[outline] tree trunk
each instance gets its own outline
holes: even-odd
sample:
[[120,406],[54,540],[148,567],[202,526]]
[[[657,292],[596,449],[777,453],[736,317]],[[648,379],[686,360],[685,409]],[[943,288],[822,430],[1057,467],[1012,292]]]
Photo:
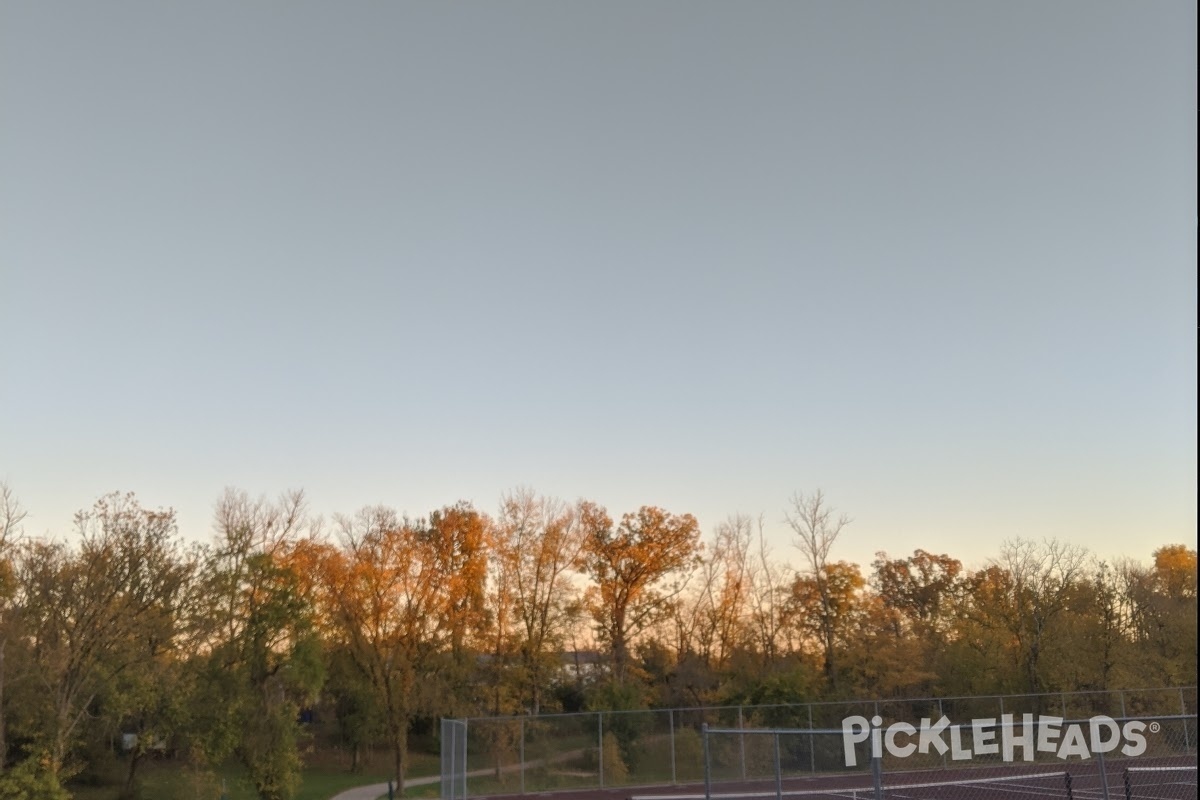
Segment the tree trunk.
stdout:
[[1041,690],[1040,683],[1039,667],[1040,655],[1040,643],[1035,641],[1031,648],[1028,660],[1028,676],[1030,693],[1035,694],[1040,694]]
[[614,609],[612,646],[613,650],[614,674],[615,681],[619,684],[623,684],[627,659],[626,645],[625,610],[622,606]]
[[530,686],[531,712],[535,716],[539,713],[540,707],[540,690],[541,672],[540,665],[535,658],[531,661],[529,673],[531,677]]
[[136,774],[136,770],[143,754],[142,743],[139,736],[139,740],[131,752],[129,766],[127,772],[123,796],[131,798],[135,797],[134,790],[134,785]]
[[404,779],[405,757],[407,746],[407,715],[404,719],[397,724],[394,720],[392,733],[393,743],[393,770],[395,774],[396,788],[396,796],[404,797]]
[[5,718],[3,708],[5,672],[5,664],[6,638],[0,639],[0,774],[3,774],[6,762],[7,750]]
[[818,585],[822,606],[822,614],[821,625],[823,637],[824,653],[823,669],[830,689],[836,691],[837,683],[834,659],[834,624],[829,599],[829,592],[826,582],[818,575]]

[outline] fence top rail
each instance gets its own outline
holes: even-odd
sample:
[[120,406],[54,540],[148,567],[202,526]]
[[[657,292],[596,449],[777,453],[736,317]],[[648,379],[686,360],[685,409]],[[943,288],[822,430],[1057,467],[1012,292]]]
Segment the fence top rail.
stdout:
[[[796,735],[803,734],[826,735],[841,735],[846,731],[841,728],[718,728],[703,725],[702,731],[711,734],[760,734],[764,735],[779,734]],[[1197,715],[1166,715],[1123,717],[1108,717],[1115,723],[1128,722],[1193,721],[1197,719]],[[1036,724],[1046,724],[1048,719],[1056,720],[1055,724],[1074,725],[1088,724],[1092,718],[1061,719],[1056,717],[1024,715],[1031,717],[1030,723]],[[1026,720],[1020,718],[1007,720],[989,718],[978,722],[987,722],[987,725],[980,725],[981,728],[1014,728],[1022,726]],[[974,725],[974,721],[970,723],[952,723],[945,725],[946,729],[970,730]]]
[[884,707],[889,705],[965,701],[1014,700],[1024,698],[1064,699],[1102,695],[1120,695],[1131,696],[1159,692],[1184,693],[1198,691],[1196,686],[1143,688],[1012,694],[938,696],[903,698],[890,698],[800,701],[791,703],[759,704],[742,704],[639,709],[603,709],[575,712],[559,712],[548,714],[520,714],[468,717],[463,720],[512,721],[520,719],[546,719],[604,715],[637,714],[677,712],[707,712],[736,711],[741,709],[804,708],[817,708],[860,705]]
[[[893,698],[854,698],[842,700],[825,700],[775,704],[755,704],[754,707],[781,707],[801,705],[826,706],[861,704],[889,704],[946,701],[1011,699],[1044,697],[1052,698],[1123,694],[1129,695],[1159,692],[1187,692],[1196,691],[1197,686],[1173,686],[1169,687],[1125,689],[1079,690],[1056,692],[973,695],[957,695]],[[722,706],[719,708],[729,708],[738,706]]]
[[765,735],[784,734],[793,735],[797,734],[812,735],[836,735],[840,736],[844,734],[843,729],[799,728],[792,729],[776,728],[705,728],[704,733],[708,734]]

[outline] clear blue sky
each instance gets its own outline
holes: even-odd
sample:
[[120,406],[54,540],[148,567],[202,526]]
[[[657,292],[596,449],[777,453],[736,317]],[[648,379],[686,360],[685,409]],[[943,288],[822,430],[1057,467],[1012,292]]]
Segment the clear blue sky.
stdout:
[[502,492],[521,483],[564,498],[591,497],[617,514],[647,503],[697,515],[707,532],[729,513],[764,514],[781,556],[793,560],[781,513],[792,492],[819,488],[855,521],[833,555],[868,565],[874,551],[936,550],[979,564],[1008,536],[1054,537],[1141,559],[1165,542],[1197,543],[1196,12],[1195,2],[929,2],[73,3],[5,1],[0,22],[0,473],[30,511],[29,531],[68,534],[71,513],[109,490],[135,490],[144,504],[174,506],[189,537],[207,537],[213,502],[227,485],[269,495],[298,486],[324,515],[382,502],[416,515],[463,498],[491,512]]

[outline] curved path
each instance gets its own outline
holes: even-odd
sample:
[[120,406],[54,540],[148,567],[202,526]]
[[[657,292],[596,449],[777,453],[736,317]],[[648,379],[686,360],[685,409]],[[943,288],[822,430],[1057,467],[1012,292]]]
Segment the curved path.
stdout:
[[[334,796],[331,800],[375,800],[388,793],[388,783],[379,783],[348,789]],[[440,775],[417,777],[406,780],[405,785],[409,787],[432,784],[440,782]]]
[[[388,792],[388,783],[380,783],[348,789],[334,796],[329,800],[376,800]],[[531,767],[576,757],[584,751],[581,749],[559,754],[550,759],[539,759],[527,762],[524,766]],[[440,783],[440,775],[408,778],[404,786],[409,787]],[[484,777],[495,773],[495,768],[490,767],[474,770],[467,773],[467,777]],[[505,772],[512,772],[522,769],[522,764],[511,764],[500,768]]]

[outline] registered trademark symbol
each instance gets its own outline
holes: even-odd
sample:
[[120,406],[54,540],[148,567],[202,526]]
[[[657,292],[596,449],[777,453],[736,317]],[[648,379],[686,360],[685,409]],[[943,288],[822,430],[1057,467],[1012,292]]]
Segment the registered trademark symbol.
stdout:
[[1161,727],[1160,723],[1156,722],[1152,722],[1148,725],[1150,733],[1156,734],[1160,732]]

